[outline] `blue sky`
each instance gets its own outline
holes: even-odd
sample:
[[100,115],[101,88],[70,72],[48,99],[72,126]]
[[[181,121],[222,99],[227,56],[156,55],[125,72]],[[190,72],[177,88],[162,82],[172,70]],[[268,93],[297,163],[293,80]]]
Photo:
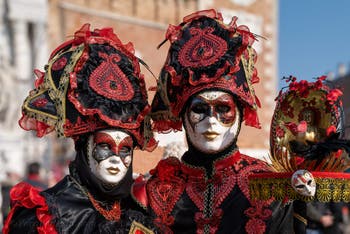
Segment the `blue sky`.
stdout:
[[[337,73],[338,64],[343,63],[347,66],[347,71],[350,72],[350,1],[346,0],[328,0],[324,1],[310,0],[279,0],[279,69],[278,74],[279,78],[286,76],[293,75],[300,79],[304,79],[308,80],[331,72]],[[284,81],[282,81],[282,86],[284,86]]]

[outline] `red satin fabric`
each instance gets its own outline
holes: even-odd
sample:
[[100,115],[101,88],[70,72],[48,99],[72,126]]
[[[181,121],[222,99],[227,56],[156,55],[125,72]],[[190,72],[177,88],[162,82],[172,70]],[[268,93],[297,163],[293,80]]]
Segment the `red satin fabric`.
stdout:
[[36,215],[41,225],[37,227],[38,234],[56,234],[57,232],[55,226],[51,223],[52,217],[49,212],[48,207],[45,200],[43,196],[41,196],[38,189],[25,182],[21,182],[16,185],[11,189],[10,194],[11,201],[12,205],[12,208],[6,220],[2,231],[4,234],[8,234],[10,230],[10,224],[13,216],[17,209],[18,208],[23,207],[29,209],[36,208]]

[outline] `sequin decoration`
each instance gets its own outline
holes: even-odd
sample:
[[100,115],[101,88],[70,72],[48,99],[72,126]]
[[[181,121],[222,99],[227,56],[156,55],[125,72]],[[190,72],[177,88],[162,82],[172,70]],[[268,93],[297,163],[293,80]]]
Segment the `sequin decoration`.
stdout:
[[115,54],[111,55],[107,55],[103,53],[99,53],[99,56],[105,59],[92,73],[89,79],[89,84],[91,88],[99,94],[110,99],[120,101],[128,101],[132,99],[134,95],[134,90],[131,83],[127,77],[118,66],[117,64],[121,59],[119,55]]
[[56,60],[52,66],[52,70],[57,71],[63,69],[67,63],[67,58],[63,56],[60,59]]
[[97,211],[108,220],[110,221],[114,221],[118,222],[120,219],[121,214],[121,210],[120,205],[118,201],[115,202],[110,210],[107,210],[100,206],[96,200],[94,199],[90,193],[87,194],[89,199],[90,200]]
[[35,102],[34,100],[32,104],[36,107],[40,108],[46,106],[48,102],[49,101],[45,98],[39,98],[35,100]]
[[226,41],[221,38],[217,36],[212,34],[215,28],[209,28],[201,29],[197,28],[193,28],[189,31],[193,37],[188,40],[180,51],[178,57],[178,59],[182,66],[195,68],[209,66],[213,64],[219,60],[223,56],[227,50],[227,45]]

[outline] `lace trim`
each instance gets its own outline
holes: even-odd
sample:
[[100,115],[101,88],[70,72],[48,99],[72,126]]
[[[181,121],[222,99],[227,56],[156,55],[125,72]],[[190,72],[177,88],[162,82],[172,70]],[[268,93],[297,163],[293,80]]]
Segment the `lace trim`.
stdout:
[[250,202],[251,207],[248,208],[244,213],[249,219],[246,224],[245,228],[247,233],[252,234],[260,233],[264,233],[266,229],[266,225],[265,221],[271,217],[272,213],[269,207],[273,200],[272,198],[266,201],[253,201],[250,196],[249,189],[249,175],[256,173],[267,171],[268,169],[267,165],[263,162],[259,160],[249,157],[245,155],[241,155],[241,160],[237,162],[236,167],[237,172],[241,178],[238,181],[238,186],[245,196]]
[[117,64],[122,58],[117,54],[109,55],[105,53],[99,52],[99,56],[105,60],[93,71],[89,78],[89,84],[94,91],[101,95],[113,100],[120,101],[127,101],[131,100],[134,95],[134,90],[128,78],[118,66]]
[[155,213],[157,217],[154,221],[157,226],[161,229],[166,229],[174,223],[174,217],[170,214],[176,203],[181,196],[185,188],[185,180],[179,175],[180,171],[180,167],[181,163],[177,158],[173,157],[168,158],[160,161],[155,169],[150,172],[154,176],[150,178],[146,186],[150,206]]
[[[232,168],[232,166],[237,160],[240,155],[238,151],[230,152],[231,156],[224,155],[220,158],[214,161],[213,162],[213,174],[211,179],[207,178],[204,168],[188,167],[184,165],[182,169],[187,176],[186,191],[192,201],[200,211],[195,214],[195,221],[197,225],[197,233],[203,233],[205,229],[209,228],[211,233],[215,233],[220,224],[223,213],[223,210],[219,208],[223,201],[225,200],[237,183],[237,175]],[[206,203],[209,202],[210,206],[209,210],[206,210]],[[207,197],[209,193],[210,189],[211,191],[212,197]]]
[[147,189],[149,197],[149,203],[152,209],[159,218],[155,219],[156,223],[162,223],[170,227],[174,222],[174,217],[170,214],[182,194],[185,188],[184,180],[178,177],[174,177],[167,181],[163,181],[158,178],[151,178],[147,184]]
[[118,222],[120,219],[121,214],[121,210],[119,201],[117,201],[115,202],[110,210],[105,209],[102,207],[100,205],[93,197],[90,193],[87,193],[87,195],[94,207],[105,219],[110,221],[114,221]]

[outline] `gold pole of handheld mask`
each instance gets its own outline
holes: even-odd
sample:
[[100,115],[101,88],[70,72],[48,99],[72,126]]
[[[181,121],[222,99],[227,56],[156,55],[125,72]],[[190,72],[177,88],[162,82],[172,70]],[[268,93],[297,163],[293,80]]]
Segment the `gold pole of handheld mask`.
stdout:
[[145,226],[138,222],[134,220],[131,225],[131,227],[129,231],[129,234],[136,234],[140,233],[149,234],[153,234],[155,233],[151,230],[145,227]]

